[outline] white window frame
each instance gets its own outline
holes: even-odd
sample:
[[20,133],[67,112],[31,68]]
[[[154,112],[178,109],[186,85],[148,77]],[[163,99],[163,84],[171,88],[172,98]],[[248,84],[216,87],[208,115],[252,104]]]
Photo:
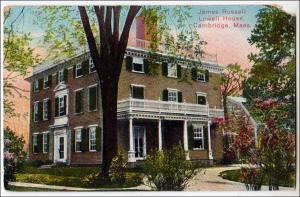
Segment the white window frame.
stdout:
[[59,70],[58,75],[58,83],[60,83],[64,82],[64,70],[62,69],[63,70]]
[[[49,152],[49,148],[48,139],[47,140],[45,143],[45,136],[47,136],[47,139],[49,137],[48,134],[50,132],[47,131],[42,133],[43,135],[43,153],[45,154]],[[45,144],[47,144],[48,148],[47,152],[45,152]]]
[[[206,82],[205,73],[201,73],[197,72],[197,81],[202,82]],[[199,77],[200,75],[203,76],[203,80],[200,80]]]
[[[78,127],[74,128],[75,132],[75,140],[74,138],[75,142],[74,141],[75,145],[75,152],[81,152],[83,151],[79,150],[76,149],[77,145],[76,147],[77,143],[78,142],[82,143],[82,131],[83,127],[81,126],[82,127]],[[80,132],[80,142],[77,138],[77,133]]]
[[[58,113],[58,117],[64,116],[68,115],[68,94],[62,94],[64,95],[60,95],[55,98],[58,98],[58,111],[59,109]],[[65,115],[61,115],[61,110],[64,106],[64,103],[63,101],[61,105],[61,98],[64,102],[64,96],[66,96],[67,101],[66,102],[65,111],[66,109]]]
[[201,92],[196,92],[196,100],[197,98],[196,103],[199,104],[198,101],[198,96],[204,96],[206,98],[206,102],[205,105],[209,104],[208,103],[207,98],[207,93]]
[[[89,73],[93,73],[97,71],[96,70],[95,65],[94,64],[92,58],[89,58]],[[91,71],[92,67],[94,67],[95,69],[94,71]]]
[[33,114],[34,122],[38,122],[38,118],[37,120],[38,116],[38,105],[39,101],[35,101],[33,106],[34,110],[33,108]]
[[38,146],[37,139],[38,133],[33,133],[32,136],[33,136],[32,145],[32,151],[35,155],[36,154],[39,152],[34,152],[34,147],[37,146]]
[[[75,75],[76,77],[74,78],[79,78],[83,76],[83,74],[82,74],[78,76],[77,71],[84,68],[81,67],[83,66],[81,65],[83,64],[79,63],[75,65]],[[82,72],[83,72],[83,71],[82,70]]]
[[[178,65],[174,64],[168,63],[168,77],[175,78],[179,77],[176,75],[178,75],[177,66]],[[171,72],[169,71],[175,71],[173,70],[177,71],[175,73],[175,75],[170,75]]]
[[[97,150],[96,149],[96,130],[97,126],[95,125],[91,125],[88,127],[89,131],[89,152],[96,152]],[[94,137],[93,135],[94,139],[91,139],[91,132],[92,130],[90,129],[95,129],[93,130],[94,132]],[[91,140],[95,141],[94,142],[93,147],[94,145],[95,149],[92,150],[91,148],[92,144],[91,145]]]
[[[47,88],[46,85],[45,85],[47,81],[49,83],[49,76],[47,75],[48,76],[44,76],[43,83],[44,83],[43,86],[44,89],[48,89],[49,88],[49,84],[48,84]],[[47,79],[47,80],[46,81],[46,79]]]
[[[89,100],[90,92],[90,88],[92,88],[96,86],[98,86],[97,82],[96,84],[95,84],[88,86],[88,112],[98,111],[96,110],[98,110],[98,103],[97,105],[96,109],[94,110],[90,110],[90,98]],[[99,100],[98,94],[99,96],[98,88],[97,91],[97,96]],[[97,104],[98,102],[97,100]]]
[[33,82],[34,84],[34,92],[38,92],[39,90],[39,84],[38,80],[37,80]]
[[[167,88],[168,92],[168,100],[170,102],[178,102],[178,94],[179,90],[175,89],[173,89]],[[176,101],[172,101],[174,100],[171,101],[169,98],[170,98],[170,93],[176,93]]]
[[[48,104],[49,98],[47,98],[43,100],[43,120],[48,120],[48,116],[49,112],[48,110],[48,106],[49,102]],[[45,111],[47,111],[47,115],[45,118]],[[47,102],[47,107],[45,110],[45,105]]]
[[[145,73],[144,64],[144,59],[140,57],[133,57],[132,66],[132,72],[139,73]],[[139,64],[143,65],[142,66],[142,71],[140,71],[134,70],[134,64],[133,66],[134,63]]]
[[[204,132],[203,125],[193,125],[193,138],[194,142],[196,140],[201,140],[202,142],[202,146],[204,147],[201,147],[197,148],[193,147],[193,150],[203,150],[205,149],[204,140]],[[195,130],[196,130],[199,136],[195,136]],[[199,131],[196,129],[200,129],[200,131]]]

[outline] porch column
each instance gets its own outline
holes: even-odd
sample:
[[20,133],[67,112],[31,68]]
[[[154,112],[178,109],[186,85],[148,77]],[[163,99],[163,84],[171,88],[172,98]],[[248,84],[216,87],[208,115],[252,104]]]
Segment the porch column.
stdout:
[[133,119],[130,115],[129,120],[129,145],[128,158],[128,162],[136,162],[135,157],[135,153],[133,145]]
[[211,145],[210,129],[211,122],[212,121],[208,121],[208,126],[207,124],[208,130],[208,148],[209,160],[212,160],[213,159]]
[[183,136],[184,146],[184,150],[186,154],[186,159],[189,160],[190,160],[189,156],[188,145],[188,137],[187,124],[187,120],[184,120],[184,129]]
[[162,131],[161,124],[161,120],[159,117],[158,124],[158,146],[159,150],[162,150]]

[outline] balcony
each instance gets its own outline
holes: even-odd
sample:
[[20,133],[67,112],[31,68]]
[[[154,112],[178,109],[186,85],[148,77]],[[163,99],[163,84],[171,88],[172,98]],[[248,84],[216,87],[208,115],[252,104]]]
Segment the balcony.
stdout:
[[186,115],[201,116],[205,116],[214,117],[223,116],[223,110],[221,109],[210,109],[208,103],[207,105],[203,105],[187,103],[182,103],[172,102],[153,100],[139,99],[130,98],[118,101],[118,103],[117,110],[119,114],[122,113],[133,113],[140,112],[147,113],[169,114]]

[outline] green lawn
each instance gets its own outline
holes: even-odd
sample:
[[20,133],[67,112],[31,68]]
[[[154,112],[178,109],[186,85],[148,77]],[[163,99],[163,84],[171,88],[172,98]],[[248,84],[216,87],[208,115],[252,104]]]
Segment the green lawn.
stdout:
[[23,171],[16,175],[16,181],[19,182],[35,183],[42,184],[62,186],[76,187],[87,188],[115,188],[120,187],[124,188],[129,187],[133,187],[141,184],[143,177],[141,173],[132,171],[126,173],[126,182],[123,184],[107,182],[102,181],[94,179],[95,175],[99,172],[99,167],[56,167],[48,169],[38,169],[35,167],[29,166],[25,166]]
[[[241,172],[241,170],[229,170],[221,172],[219,176],[220,176],[225,179],[237,182],[243,182],[240,174]],[[288,187],[294,187],[295,185],[295,176],[290,180],[282,180],[279,184],[279,186]],[[263,185],[268,185],[267,177],[265,177],[263,181]]]

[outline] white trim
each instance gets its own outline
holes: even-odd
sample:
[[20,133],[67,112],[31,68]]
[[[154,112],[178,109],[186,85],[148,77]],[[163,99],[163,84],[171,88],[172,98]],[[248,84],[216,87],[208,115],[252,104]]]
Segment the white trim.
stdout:
[[43,138],[42,143],[43,147],[42,145],[43,149],[42,147],[43,151],[44,155],[45,154],[49,153],[49,143],[47,142],[48,149],[46,153],[44,150],[45,140],[44,136],[47,135],[48,135],[47,138],[47,141],[49,141],[49,137],[48,133],[50,132],[48,131],[44,131],[46,132],[42,132]]
[[[97,126],[91,126],[93,127],[89,126],[88,129],[89,127],[89,134],[88,132],[89,138],[89,152],[96,152],[97,150],[97,146],[96,143],[97,145],[96,140],[96,132]],[[95,128],[94,133],[95,131],[95,150],[91,150],[91,145],[90,140],[91,142],[90,136],[91,128]]]
[[[172,78],[178,78],[178,75],[177,64],[175,64],[167,63],[167,65],[168,73],[167,77]],[[173,76],[168,74],[171,73],[169,72],[170,68],[169,67],[171,66],[175,66],[176,73],[177,74]]]
[[[194,130],[194,129],[198,129],[201,128],[202,137],[199,137],[196,139],[201,140],[202,140],[202,148],[197,148],[193,147],[193,150],[205,150],[205,146],[204,142],[205,144],[204,135],[204,125],[202,124],[193,124],[193,140],[195,141]],[[195,145],[195,144],[194,142],[194,147]]]
[[88,125],[88,128],[93,127],[98,127],[98,124],[91,124],[93,125]]
[[[132,66],[131,64],[132,68],[131,71],[135,73],[145,73],[144,62],[144,58],[140,57],[136,57],[132,56]],[[142,71],[140,71],[134,70],[134,64],[138,64],[142,65]],[[142,61],[137,61],[137,60],[141,60]]]
[[83,88],[77,88],[79,89],[75,89],[74,92],[75,92],[85,89]]
[[145,85],[135,84],[131,84],[131,88],[132,86],[139,87],[147,87]]
[[81,126],[78,126],[73,128],[74,130],[79,129],[83,129],[85,127]]
[[[81,77],[84,75],[82,74],[78,76],[77,75],[77,70],[81,69],[83,73],[82,62],[75,64],[75,77],[76,79]],[[77,66],[80,66],[80,68],[77,68]]]
[[[178,102],[178,94],[179,90],[175,89],[173,89],[167,88],[168,92],[168,102]],[[176,101],[170,101],[169,98],[169,94],[170,92],[174,92],[172,93],[176,92]]]
[[83,126],[78,126],[80,127],[75,127],[74,130],[74,137],[75,135],[74,140],[74,147],[75,145],[74,150],[76,152],[83,152],[80,150],[76,150],[77,136],[77,132],[80,131],[80,143],[82,143],[82,138]]
[[180,91],[180,90],[172,88],[167,88],[168,92],[169,90],[172,91]]
[[196,92],[196,95],[199,96],[207,96],[207,93],[203,92]]
[[98,83],[93,84],[86,87],[88,88],[93,87],[98,85]]

